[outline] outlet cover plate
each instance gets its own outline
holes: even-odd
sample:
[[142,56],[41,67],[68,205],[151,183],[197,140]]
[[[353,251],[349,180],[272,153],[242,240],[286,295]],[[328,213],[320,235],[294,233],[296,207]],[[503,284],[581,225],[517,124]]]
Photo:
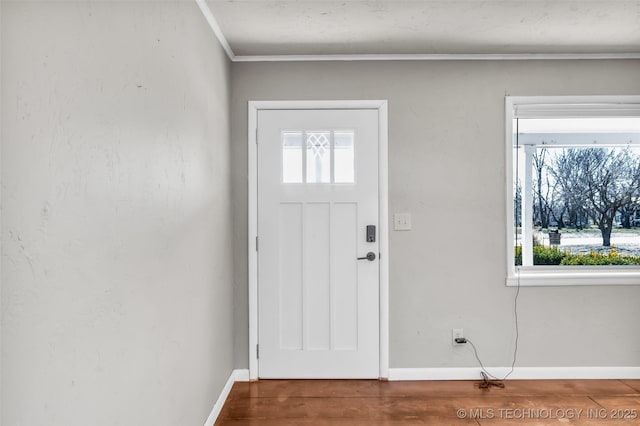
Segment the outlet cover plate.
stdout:
[[463,329],[459,329],[456,328],[452,329],[452,345],[455,346],[460,346],[465,344],[463,343],[458,343],[454,340],[457,338],[464,338],[464,333]]

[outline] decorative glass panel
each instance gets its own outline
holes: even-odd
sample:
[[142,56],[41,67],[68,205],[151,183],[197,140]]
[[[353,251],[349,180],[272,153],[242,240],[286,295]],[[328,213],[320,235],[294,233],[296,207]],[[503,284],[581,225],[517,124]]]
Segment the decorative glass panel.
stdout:
[[307,151],[306,153],[307,157],[306,161],[307,171],[306,175],[308,183],[330,183],[331,159],[331,155],[330,132],[308,132],[306,140]]
[[303,166],[302,136],[302,132],[284,132],[282,135],[282,179],[283,183],[303,183],[303,175],[302,164]]
[[354,183],[355,179],[354,166],[354,136],[353,132],[334,132],[334,183]]

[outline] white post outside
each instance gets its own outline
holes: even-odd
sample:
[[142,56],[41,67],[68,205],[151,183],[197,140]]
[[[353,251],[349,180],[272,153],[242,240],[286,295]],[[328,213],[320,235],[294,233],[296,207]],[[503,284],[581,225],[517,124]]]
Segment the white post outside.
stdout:
[[522,232],[522,266],[533,266],[533,176],[532,169],[533,155],[535,151],[535,146],[525,146],[524,175],[522,193],[522,222],[521,226]]

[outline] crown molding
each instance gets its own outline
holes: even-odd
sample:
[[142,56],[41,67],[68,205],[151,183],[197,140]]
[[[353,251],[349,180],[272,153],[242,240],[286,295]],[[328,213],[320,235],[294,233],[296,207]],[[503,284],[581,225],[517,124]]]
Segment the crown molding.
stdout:
[[211,10],[205,0],[195,0],[201,11],[218,40],[221,46],[224,50],[231,61],[235,61],[236,56],[235,55],[220,27]]
[[272,55],[238,56],[233,57],[233,62],[294,62],[317,61],[493,61],[516,60],[520,61],[533,60],[607,60],[640,59],[640,52],[638,53],[532,53],[510,54],[354,54],[322,55]]
[[517,60],[521,61],[536,60],[611,60],[640,59],[640,52],[620,53],[519,53],[497,54],[331,54],[309,55],[236,55],[225,37],[206,0],[195,0],[208,23],[231,62],[283,62],[338,61],[500,61]]

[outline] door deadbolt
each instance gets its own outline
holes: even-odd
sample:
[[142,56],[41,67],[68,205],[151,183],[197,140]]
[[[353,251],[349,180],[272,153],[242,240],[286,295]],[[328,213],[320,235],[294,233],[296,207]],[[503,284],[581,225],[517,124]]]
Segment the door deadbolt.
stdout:
[[370,243],[372,243],[376,241],[376,226],[374,225],[367,225],[366,228],[366,241]]

